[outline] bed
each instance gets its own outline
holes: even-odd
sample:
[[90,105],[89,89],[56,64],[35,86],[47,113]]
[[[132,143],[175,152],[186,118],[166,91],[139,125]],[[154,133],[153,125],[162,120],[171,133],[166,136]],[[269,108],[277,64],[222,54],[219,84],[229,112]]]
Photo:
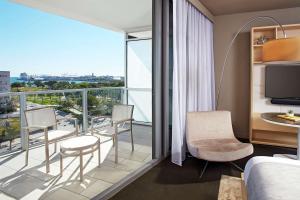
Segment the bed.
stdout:
[[244,180],[247,192],[247,199],[250,200],[300,200],[300,161],[285,158],[273,157],[258,156],[249,160],[246,165],[244,173]]

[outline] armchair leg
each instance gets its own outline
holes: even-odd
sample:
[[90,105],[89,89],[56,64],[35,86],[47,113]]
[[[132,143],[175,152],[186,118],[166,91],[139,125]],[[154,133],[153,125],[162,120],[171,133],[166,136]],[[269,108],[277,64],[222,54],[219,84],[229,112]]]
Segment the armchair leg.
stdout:
[[49,173],[50,171],[49,156],[49,144],[47,140],[45,144],[45,149],[46,163],[46,173]]
[[206,161],[205,165],[201,173],[199,178],[201,179],[206,170],[208,165],[208,161]]
[[232,165],[240,171],[243,172],[245,171],[239,166],[235,163],[234,162],[230,162],[231,166]]

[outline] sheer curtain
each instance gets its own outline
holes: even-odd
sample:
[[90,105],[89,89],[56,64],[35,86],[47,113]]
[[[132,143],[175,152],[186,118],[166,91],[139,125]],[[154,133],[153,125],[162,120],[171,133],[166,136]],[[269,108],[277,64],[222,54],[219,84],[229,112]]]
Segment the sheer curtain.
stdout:
[[215,109],[215,89],[213,51],[213,25],[211,21],[185,0],[173,0],[173,23],[174,39],[173,43],[174,53],[173,80],[173,92],[172,125],[172,162],[181,166],[185,158],[186,148],[185,131],[186,113],[193,111],[207,111]]

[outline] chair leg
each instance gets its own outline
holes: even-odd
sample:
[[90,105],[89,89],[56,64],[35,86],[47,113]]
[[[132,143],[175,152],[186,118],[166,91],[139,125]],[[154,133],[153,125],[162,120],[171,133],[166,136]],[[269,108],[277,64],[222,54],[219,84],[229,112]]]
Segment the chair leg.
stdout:
[[57,151],[57,142],[55,142],[54,145],[54,153],[58,152]]
[[101,165],[101,153],[100,144],[100,140],[99,138],[98,147],[98,167],[102,166]]
[[60,176],[64,175],[63,174],[63,161],[62,150],[60,150]]
[[76,127],[76,136],[80,135],[79,134],[79,125],[75,125]]
[[206,170],[208,165],[208,161],[207,160],[203,169],[199,178],[201,179],[204,174]]
[[49,173],[50,171],[49,156],[49,144],[47,140],[45,144],[45,149],[46,163],[46,173]]
[[118,164],[118,141],[117,134],[115,134],[114,139],[115,143],[114,141],[115,145],[115,163]]
[[239,166],[235,163],[234,162],[230,162],[231,166],[232,165],[240,171],[243,172],[245,171]]
[[83,158],[82,151],[80,151],[80,182],[84,181],[83,180]]
[[115,138],[113,137],[112,139],[113,143],[113,147],[115,147]]
[[132,150],[133,152],[134,150],[134,146],[133,135],[132,128],[131,126],[130,132],[131,136]]
[[27,133],[26,138],[26,153],[25,162],[25,166],[29,165],[28,164],[29,156],[29,133]]

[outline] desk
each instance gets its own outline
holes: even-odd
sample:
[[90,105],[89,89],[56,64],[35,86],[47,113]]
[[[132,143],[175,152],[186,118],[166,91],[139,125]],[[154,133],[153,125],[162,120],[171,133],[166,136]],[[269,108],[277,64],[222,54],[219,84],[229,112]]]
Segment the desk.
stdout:
[[[276,156],[281,157],[290,158],[300,160],[300,122],[296,122],[277,117],[279,116],[278,115],[286,114],[284,113],[263,113],[262,115],[261,113],[261,118],[266,122],[278,125],[290,127],[294,127],[298,129],[297,144],[298,144],[297,149],[297,155],[280,154],[276,154],[273,156],[278,157]],[[300,116],[300,115],[295,114],[297,115],[295,116]]]

